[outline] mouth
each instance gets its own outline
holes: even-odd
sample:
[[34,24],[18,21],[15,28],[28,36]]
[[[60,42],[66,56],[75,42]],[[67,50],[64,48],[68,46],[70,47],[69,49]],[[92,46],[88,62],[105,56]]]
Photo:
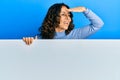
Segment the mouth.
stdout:
[[69,22],[65,22],[67,21],[63,22],[65,25],[69,25]]

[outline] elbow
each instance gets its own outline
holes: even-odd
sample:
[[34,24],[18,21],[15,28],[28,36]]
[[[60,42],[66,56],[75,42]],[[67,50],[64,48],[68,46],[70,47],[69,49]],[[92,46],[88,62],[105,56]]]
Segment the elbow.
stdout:
[[104,24],[104,23],[102,20],[100,24],[101,26],[102,28]]
[[95,24],[92,24],[93,29],[99,30],[99,29],[103,27],[104,23],[102,20],[98,20],[100,21]]
[[101,20],[98,25],[98,27],[103,27],[104,23],[102,20]]

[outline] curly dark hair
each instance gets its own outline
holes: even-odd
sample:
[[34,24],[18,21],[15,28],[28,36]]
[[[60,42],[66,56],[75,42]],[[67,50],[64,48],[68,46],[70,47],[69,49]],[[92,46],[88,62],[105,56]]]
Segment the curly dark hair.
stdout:
[[[53,39],[55,34],[55,29],[58,25],[59,27],[60,21],[60,14],[62,6],[64,6],[68,8],[70,7],[63,3],[57,3],[53,5],[49,8],[45,18],[40,28],[39,29],[40,33],[39,37],[40,35],[42,39]],[[72,17],[73,19],[73,15],[70,11],[70,16],[71,20],[70,24],[67,30],[65,30],[65,34],[68,35],[71,31],[72,29],[73,31],[74,26],[73,21]]]

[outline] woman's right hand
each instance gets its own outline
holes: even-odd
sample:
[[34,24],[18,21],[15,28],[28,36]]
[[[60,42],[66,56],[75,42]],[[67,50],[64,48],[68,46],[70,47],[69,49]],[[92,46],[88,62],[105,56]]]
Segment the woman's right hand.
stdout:
[[69,12],[85,12],[87,9],[85,7],[81,6],[79,7],[77,7],[68,9]]
[[32,44],[35,39],[34,37],[23,37],[23,41],[28,45]]

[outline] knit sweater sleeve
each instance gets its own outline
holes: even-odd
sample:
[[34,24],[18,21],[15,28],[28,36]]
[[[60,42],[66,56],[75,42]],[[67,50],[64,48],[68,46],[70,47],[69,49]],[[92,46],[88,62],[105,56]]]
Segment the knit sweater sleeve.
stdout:
[[86,38],[97,31],[102,27],[104,23],[103,22],[100,18],[101,17],[99,17],[89,9],[88,9],[84,12],[82,13],[86,16],[87,20],[88,18],[90,22],[91,23],[81,28],[75,29],[73,30],[71,36],[74,36],[72,37],[78,39],[82,39]]

